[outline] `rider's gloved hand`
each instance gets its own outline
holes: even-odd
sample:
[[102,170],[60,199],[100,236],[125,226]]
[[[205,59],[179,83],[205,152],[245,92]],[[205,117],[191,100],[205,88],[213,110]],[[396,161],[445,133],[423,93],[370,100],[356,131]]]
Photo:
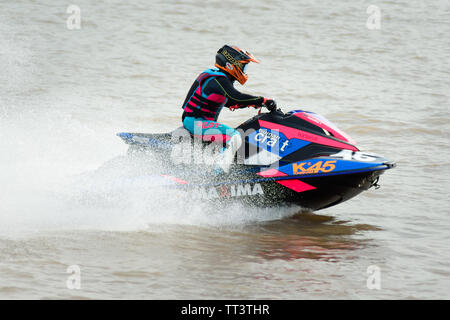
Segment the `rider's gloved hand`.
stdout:
[[273,111],[277,109],[277,105],[275,101],[272,99],[268,98],[264,98],[263,104],[269,111]]

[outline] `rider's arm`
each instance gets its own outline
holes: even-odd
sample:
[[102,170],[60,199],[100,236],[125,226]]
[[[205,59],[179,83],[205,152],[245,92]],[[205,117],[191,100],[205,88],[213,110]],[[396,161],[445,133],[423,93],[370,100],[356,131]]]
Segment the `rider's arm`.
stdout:
[[214,80],[219,88],[228,99],[228,100],[225,106],[228,107],[233,105],[237,105],[243,108],[252,105],[261,106],[265,98],[260,96],[255,96],[239,92],[239,91],[235,89],[230,80],[225,77],[215,77]]

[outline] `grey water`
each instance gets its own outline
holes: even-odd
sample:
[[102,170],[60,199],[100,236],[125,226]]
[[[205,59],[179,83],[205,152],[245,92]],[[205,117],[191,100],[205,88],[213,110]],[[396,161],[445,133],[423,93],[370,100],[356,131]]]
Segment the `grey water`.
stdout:
[[[450,208],[449,203],[450,167],[450,69],[450,7],[448,1],[281,1],[276,0],[204,1],[97,1],[75,0],[70,4],[62,1],[0,0],[0,299],[450,299]],[[397,162],[397,167],[381,176],[379,190],[372,189],[343,204],[313,213],[299,207],[253,208],[237,202],[224,209],[210,204],[186,202],[185,194],[129,185],[126,189],[115,188],[114,181],[129,169],[123,158],[128,148],[115,134],[119,132],[166,132],[180,126],[181,103],[197,74],[213,65],[215,53],[223,44],[235,44],[252,52],[262,63],[250,65],[248,83],[238,90],[274,98],[283,110],[302,109],[322,114],[356,140],[362,150],[377,153]],[[254,110],[223,111],[219,120],[234,127],[255,114]],[[79,9],[79,28],[74,26],[73,14]],[[147,160],[155,167],[162,164],[156,159]]]

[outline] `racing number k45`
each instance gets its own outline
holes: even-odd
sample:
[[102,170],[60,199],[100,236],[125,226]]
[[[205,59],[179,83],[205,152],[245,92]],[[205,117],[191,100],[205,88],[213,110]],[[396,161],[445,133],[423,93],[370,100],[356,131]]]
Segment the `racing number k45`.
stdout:
[[336,166],[335,167],[336,160],[330,160],[328,161],[319,161],[311,165],[311,163],[309,162],[305,162],[297,163],[293,164],[293,174],[310,174],[322,172],[324,173],[333,171],[334,170]]

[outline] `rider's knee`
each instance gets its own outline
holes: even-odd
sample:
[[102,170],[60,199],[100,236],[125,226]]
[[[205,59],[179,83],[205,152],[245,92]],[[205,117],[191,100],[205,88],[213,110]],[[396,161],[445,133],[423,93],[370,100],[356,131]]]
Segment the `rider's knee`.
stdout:
[[242,144],[242,138],[240,134],[235,130],[236,133],[231,136],[228,142],[229,145],[233,146],[234,150],[235,149],[239,148]]

